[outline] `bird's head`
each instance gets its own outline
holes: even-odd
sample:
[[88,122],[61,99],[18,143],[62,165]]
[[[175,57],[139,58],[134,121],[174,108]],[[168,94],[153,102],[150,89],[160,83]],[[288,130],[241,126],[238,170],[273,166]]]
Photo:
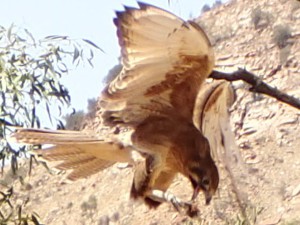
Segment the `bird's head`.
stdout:
[[210,163],[205,162],[204,165],[198,164],[191,165],[191,167],[189,167],[189,178],[193,187],[193,191],[192,200],[195,200],[201,190],[203,192],[205,196],[205,200],[206,204],[209,204],[218,187],[219,181],[219,176],[217,168],[213,161]]
[[219,181],[219,175],[218,170],[211,156],[210,151],[210,147],[209,143],[207,139],[201,135],[196,138],[194,142],[194,146],[197,150],[195,154],[190,159],[188,163],[186,174],[189,179],[190,180],[194,190],[193,193],[192,200],[195,200],[201,190],[204,193],[206,204],[209,204],[218,187]]

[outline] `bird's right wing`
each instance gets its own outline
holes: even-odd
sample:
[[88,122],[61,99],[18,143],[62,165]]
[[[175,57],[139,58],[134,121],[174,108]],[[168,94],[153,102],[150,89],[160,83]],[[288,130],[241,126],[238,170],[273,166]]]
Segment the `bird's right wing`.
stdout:
[[46,160],[53,161],[60,161],[60,163],[55,167],[66,170],[71,169],[72,171],[67,178],[74,180],[92,175],[112,165],[116,162],[127,162],[132,163],[131,151],[129,149],[118,143],[98,138],[97,136],[83,131],[77,131],[59,130],[55,131],[39,129],[27,129],[19,128],[10,138],[10,140],[19,143],[40,145],[43,144],[49,144],[52,146],[44,149],[34,150],[33,153],[39,156]]

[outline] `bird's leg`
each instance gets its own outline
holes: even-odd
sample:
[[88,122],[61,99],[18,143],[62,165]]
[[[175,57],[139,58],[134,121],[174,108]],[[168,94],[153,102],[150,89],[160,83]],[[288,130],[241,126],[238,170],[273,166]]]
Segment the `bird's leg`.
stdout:
[[[166,156],[165,151],[160,151],[160,154],[147,155],[145,161],[136,165],[133,183],[131,189],[131,197],[136,199],[137,198],[143,198],[145,202],[149,207],[154,208],[161,204],[163,202],[168,202],[172,204],[176,210],[180,212],[184,212],[192,217],[198,214],[198,210],[195,205],[190,202],[185,202],[180,199],[173,194],[169,192],[155,188],[157,181],[159,184],[159,179],[160,175],[163,175],[163,169],[165,164]],[[167,176],[165,179],[169,178]]]
[[[131,197],[135,198],[142,197],[144,197],[143,198],[147,196],[147,192],[152,189],[153,186],[162,169],[161,166],[162,162],[162,158],[160,156],[152,155],[148,155],[146,159],[144,164],[139,164],[137,165],[131,190]],[[150,206],[152,206],[151,203]]]
[[191,204],[192,203],[185,202],[183,201],[179,198],[173,194],[169,192],[165,191],[162,191],[160,190],[155,189],[150,191],[147,194],[147,196],[156,201],[163,202],[168,202],[172,204],[175,207],[178,212],[179,210],[180,212],[181,208],[185,208],[187,206]]
[[177,211],[181,212],[183,208],[183,210],[190,216],[193,217],[197,215],[198,214],[198,210],[194,204],[192,203],[194,202],[187,202],[183,201],[179,198],[173,194],[169,192],[155,189],[154,190],[148,191],[147,196],[155,201],[162,202],[168,202],[172,204]]

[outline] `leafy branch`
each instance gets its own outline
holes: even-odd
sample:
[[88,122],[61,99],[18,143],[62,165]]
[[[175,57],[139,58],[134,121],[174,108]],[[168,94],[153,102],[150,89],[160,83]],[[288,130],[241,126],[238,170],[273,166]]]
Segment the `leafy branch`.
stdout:
[[94,50],[103,50],[91,41],[85,39],[79,40],[75,40],[65,36],[52,35],[37,41],[27,29],[19,29],[16,33],[16,28],[13,24],[10,28],[6,29],[0,25],[0,137],[1,141],[0,146],[0,160],[9,159],[11,154],[19,155],[24,149],[15,150],[7,143],[5,139],[11,131],[7,124],[16,126],[37,127],[41,126],[39,115],[43,112],[47,112],[50,122],[54,125],[61,127],[63,126],[62,122],[56,116],[54,109],[59,111],[58,116],[62,115],[63,110],[70,106],[71,98],[67,89],[59,80],[63,75],[68,74],[70,68],[87,63],[93,67],[92,61],[94,57]]
[[[60,81],[60,78],[78,66],[87,64],[93,67],[94,50],[99,51],[103,51],[94,43],[85,39],[78,40],[72,39],[67,36],[52,35],[37,41],[27,29],[21,29],[13,25],[7,29],[0,25],[0,160],[2,173],[6,161],[10,161],[11,170],[15,173],[18,168],[17,157],[25,156],[28,149],[24,146],[20,147],[12,146],[6,139],[12,131],[12,126],[36,127],[41,127],[41,121],[40,116],[46,114],[52,125],[59,127],[63,127],[63,123],[58,118],[62,116],[64,111],[70,106],[71,100],[68,90]],[[13,191],[8,187],[4,187],[7,191],[1,190],[0,195],[0,224],[6,224],[9,222],[16,224],[39,224],[37,218],[34,214],[28,215],[23,215],[22,209],[25,205],[15,207],[15,203],[11,203],[11,198]],[[3,212],[2,208],[6,208],[5,213]]]

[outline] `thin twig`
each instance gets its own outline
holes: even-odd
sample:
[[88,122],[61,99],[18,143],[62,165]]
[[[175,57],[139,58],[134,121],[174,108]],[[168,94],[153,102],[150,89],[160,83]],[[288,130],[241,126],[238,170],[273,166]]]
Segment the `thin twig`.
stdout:
[[261,93],[275,98],[279,101],[283,102],[298,109],[300,109],[300,100],[281,91],[276,88],[272,87],[266,83],[260,78],[252,73],[248,71],[243,69],[240,69],[236,71],[231,73],[226,73],[218,71],[213,71],[210,76],[211,78],[218,79],[224,79],[228,81],[234,81],[241,80],[251,85],[252,86],[249,90],[253,92]]

